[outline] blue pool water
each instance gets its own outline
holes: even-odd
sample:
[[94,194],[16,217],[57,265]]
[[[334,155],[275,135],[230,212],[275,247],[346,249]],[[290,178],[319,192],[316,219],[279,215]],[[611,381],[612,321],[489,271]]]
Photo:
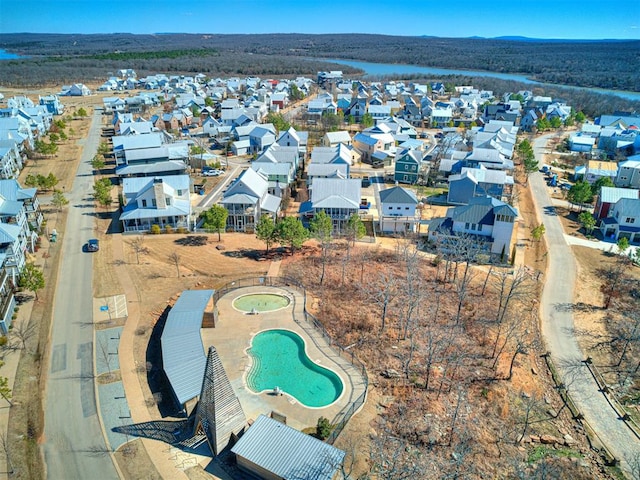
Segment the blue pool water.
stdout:
[[264,312],[277,310],[289,306],[290,300],[285,296],[277,294],[250,294],[237,297],[233,302],[233,306],[240,311],[249,312],[253,311]]
[[324,407],[334,402],[341,394],[343,390],[343,384],[339,377],[333,372],[316,364],[306,356],[303,339],[291,330],[267,330],[258,334],[253,338],[251,347],[248,352],[254,362],[247,378],[247,383],[250,388],[257,393],[264,391],[272,391],[276,387],[293,397],[301,403],[309,407]]

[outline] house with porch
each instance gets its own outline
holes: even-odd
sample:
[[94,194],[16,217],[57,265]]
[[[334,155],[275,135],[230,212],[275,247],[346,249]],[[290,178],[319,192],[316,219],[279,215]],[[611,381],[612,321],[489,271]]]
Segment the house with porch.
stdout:
[[338,164],[345,165],[347,177],[350,175],[350,168],[359,157],[355,156],[356,154],[353,149],[342,144],[339,144],[334,147],[315,147],[312,151],[309,166],[313,164]]
[[387,234],[403,234],[415,232],[420,218],[419,213],[416,208],[418,204],[418,200],[414,191],[400,186],[394,186],[380,191],[381,215],[379,222],[380,231]]
[[625,237],[633,244],[640,244],[640,198],[620,198],[611,208],[607,217],[600,219],[599,228],[604,238],[608,240],[617,242],[620,238]]
[[262,215],[266,214],[275,218],[280,210],[281,199],[275,195],[269,194],[269,180],[265,175],[252,169],[247,169],[231,184],[224,194],[221,204],[228,210],[227,229],[236,232],[253,232],[257,223]]
[[291,147],[289,146],[297,147],[299,154],[300,158],[303,159],[307,153],[308,131],[297,131],[291,126],[288,130],[280,134],[276,141],[277,144],[284,147]]
[[152,225],[157,225],[163,230],[168,228],[191,230],[192,226],[190,195],[190,179],[188,175],[171,175],[167,176],[131,178],[123,178],[123,190],[124,204],[120,217],[124,232],[147,232],[151,230]]
[[310,200],[301,204],[299,211],[302,220],[305,225],[314,217],[316,213],[323,211],[332,219],[334,233],[339,234],[344,233],[349,219],[353,214],[358,214],[360,210],[361,192],[361,179],[339,178],[315,178],[310,189]]
[[14,286],[11,282],[10,277],[4,264],[6,257],[0,259],[1,264],[0,267],[0,332],[5,335],[7,335],[12,324],[13,319],[12,318],[16,305],[16,300],[14,294]]
[[2,260],[10,281],[13,286],[17,286],[19,277],[26,263],[26,256],[28,240],[20,226],[16,224],[12,224],[0,222],[0,261]]
[[478,252],[497,257],[502,261],[506,261],[510,255],[514,226],[518,213],[515,208],[499,200],[489,196],[472,198],[468,205],[458,206],[449,208],[445,217],[437,218],[430,221],[428,237],[429,241],[436,244],[443,252],[454,250],[456,244],[460,241],[470,242]]
[[25,213],[29,230],[33,233],[39,232],[43,222],[43,214],[41,210],[36,188],[22,188],[16,179],[4,179],[0,181],[0,198],[21,203]]

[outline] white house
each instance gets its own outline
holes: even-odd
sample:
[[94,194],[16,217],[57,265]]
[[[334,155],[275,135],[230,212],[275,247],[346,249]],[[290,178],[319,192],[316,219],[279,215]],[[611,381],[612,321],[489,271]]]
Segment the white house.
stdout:
[[379,224],[380,230],[385,233],[402,233],[415,232],[420,216],[415,214],[418,203],[415,192],[411,190],[397,186],[380,191],[381,213]]
[[125,232],[136,231],[149,231],[153,225],[157,225],[164,230],[168,227],[174,229],[180,228],[191,230],[192,225],[190,195],[190,179],[188,175],[166,175],[168,176],[152,177],[123,178],[123,186],[124,206],[120,218]]

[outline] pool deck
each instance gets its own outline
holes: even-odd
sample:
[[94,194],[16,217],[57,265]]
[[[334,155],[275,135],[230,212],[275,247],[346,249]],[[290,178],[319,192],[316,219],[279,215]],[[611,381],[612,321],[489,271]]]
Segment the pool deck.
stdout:
[[[284,287],[251,286],[234,290],[221,297],[216,305],[219,315],[216,327],[201,330],[205,351],[211,345],[215,346],[227,375],[248,420],[255,419],[261,414],[269,415],[274,411],[287,417],[287,424],[299,430],[310,427],[315,427],[320,416],[324,416],[331,421],[343,408],[347,407],[365,391],[365,381],[359,370],[341,356],[328,344],[323,335],[305,321],[303,304],[304,298],[297,290]],[[314,408],[304,406],[288,395],[277,396],[269,392],[258,394],[253,393],[246,384],[246,376],[251,364],[251,360],[246,351],[250,346],[252,337],[261,331],[275,328],[293,330],[305,340],[307,356],[316,363],[335,372],[342,380],[344,387],[343,393],[336,402],[326,407]],[[236,310],[233,306],[233,300],[239,296],[257,293],[283,294],[292,300],[289,306],[275,311],[250,314]]]

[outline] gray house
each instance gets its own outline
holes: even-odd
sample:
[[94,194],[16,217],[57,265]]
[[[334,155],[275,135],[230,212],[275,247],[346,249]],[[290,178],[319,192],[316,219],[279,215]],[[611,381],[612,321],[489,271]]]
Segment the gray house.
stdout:
[[266,214],[276,216],[280,208],[281,199],[268,193],[269,187],[269,182],[266,176],[252,169],[247,169],[230,186],[225,193],[221,203],[228,211],[227,228],[232,231],[241,232],[252,231],[262,215]]
[[301,204],[299,212],[305,224],[319,211],[323,211],[332,219],[334,231],[338,234],[344,232],[347,223],[352,214],[359,214],[361,195],[361,179],[327,178],[315,178],[312,185],[310,194],[311,200]]

